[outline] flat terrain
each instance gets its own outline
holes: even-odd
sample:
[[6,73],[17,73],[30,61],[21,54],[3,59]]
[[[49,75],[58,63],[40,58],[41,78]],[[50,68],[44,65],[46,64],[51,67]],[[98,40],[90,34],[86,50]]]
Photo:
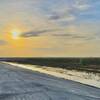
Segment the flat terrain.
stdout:
[[27,64],[35,65],[46,66],[51,67],[51,66],[55,68],[57,67],[58,68],[62,68],[72,70],[83,71],[87,72],[100,73],[100,58],[91,58],[93,57],[89,58],[58,58],[60,57],[56,58],[52,58],[49,57],[45,58],[0,58],[1,61],[16,62],[14,63]]
[[97,88],[81,84],[73,81],[67,80],[62,79],[51,76],[50,75],[42,74],[38,72],[31,71],[24,69],[16,67],[15,66],[6,64],[0,63],[0,100],[100,100],[100,88]]

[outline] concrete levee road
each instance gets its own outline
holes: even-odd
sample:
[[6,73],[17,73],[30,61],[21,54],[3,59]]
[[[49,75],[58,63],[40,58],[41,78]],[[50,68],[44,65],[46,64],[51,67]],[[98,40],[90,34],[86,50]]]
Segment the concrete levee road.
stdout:
[[17,67],[12,65],[6,64],[5,64],[1,62],[0,65],[0,100],[100,100],[100,88],[97,88],[81,84],[73,81],[67,80],[62,79],[58,78],[48,75],[37,72],[32,71],[20,68]]

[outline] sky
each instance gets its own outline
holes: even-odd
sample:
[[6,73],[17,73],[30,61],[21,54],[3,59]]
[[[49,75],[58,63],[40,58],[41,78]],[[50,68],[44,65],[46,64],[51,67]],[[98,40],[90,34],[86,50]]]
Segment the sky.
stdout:
[[99,46],[100,40],[100,0],[0,0],[0,57],[100,57],[100,44]]

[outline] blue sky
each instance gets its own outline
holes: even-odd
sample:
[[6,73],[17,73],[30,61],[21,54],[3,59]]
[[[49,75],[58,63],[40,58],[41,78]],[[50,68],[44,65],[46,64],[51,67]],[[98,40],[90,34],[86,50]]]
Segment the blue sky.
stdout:
[[[23,56],[27,57],[34,56],[39,57],[37,56],[46,57],[50,56],[65,57],[83,57],[83,56],[87,57],[96,56],[100,56],[100,52],[99,54],[100,48],[99,44],[100,40],[100,27],[99,29],[100,23],[100,1],[98,0],[0,0],[0,55],[1,57],[12,56],[10,57],[19,56]],[[16,37],[14,39],[14,33]],[[11,51],[12,48],[12,53]]]

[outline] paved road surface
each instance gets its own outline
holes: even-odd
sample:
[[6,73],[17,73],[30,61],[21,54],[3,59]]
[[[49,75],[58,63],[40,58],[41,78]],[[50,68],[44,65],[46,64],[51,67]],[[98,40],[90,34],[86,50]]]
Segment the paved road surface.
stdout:
[[100,88],[96,88],[94,87],[88,86],[75,82],[68,80],[66,80],[58,78],[44,74],[43,74],[36,72],[31,71],[16,67],[11,65],[0,63],[0,100],[100,100]]

